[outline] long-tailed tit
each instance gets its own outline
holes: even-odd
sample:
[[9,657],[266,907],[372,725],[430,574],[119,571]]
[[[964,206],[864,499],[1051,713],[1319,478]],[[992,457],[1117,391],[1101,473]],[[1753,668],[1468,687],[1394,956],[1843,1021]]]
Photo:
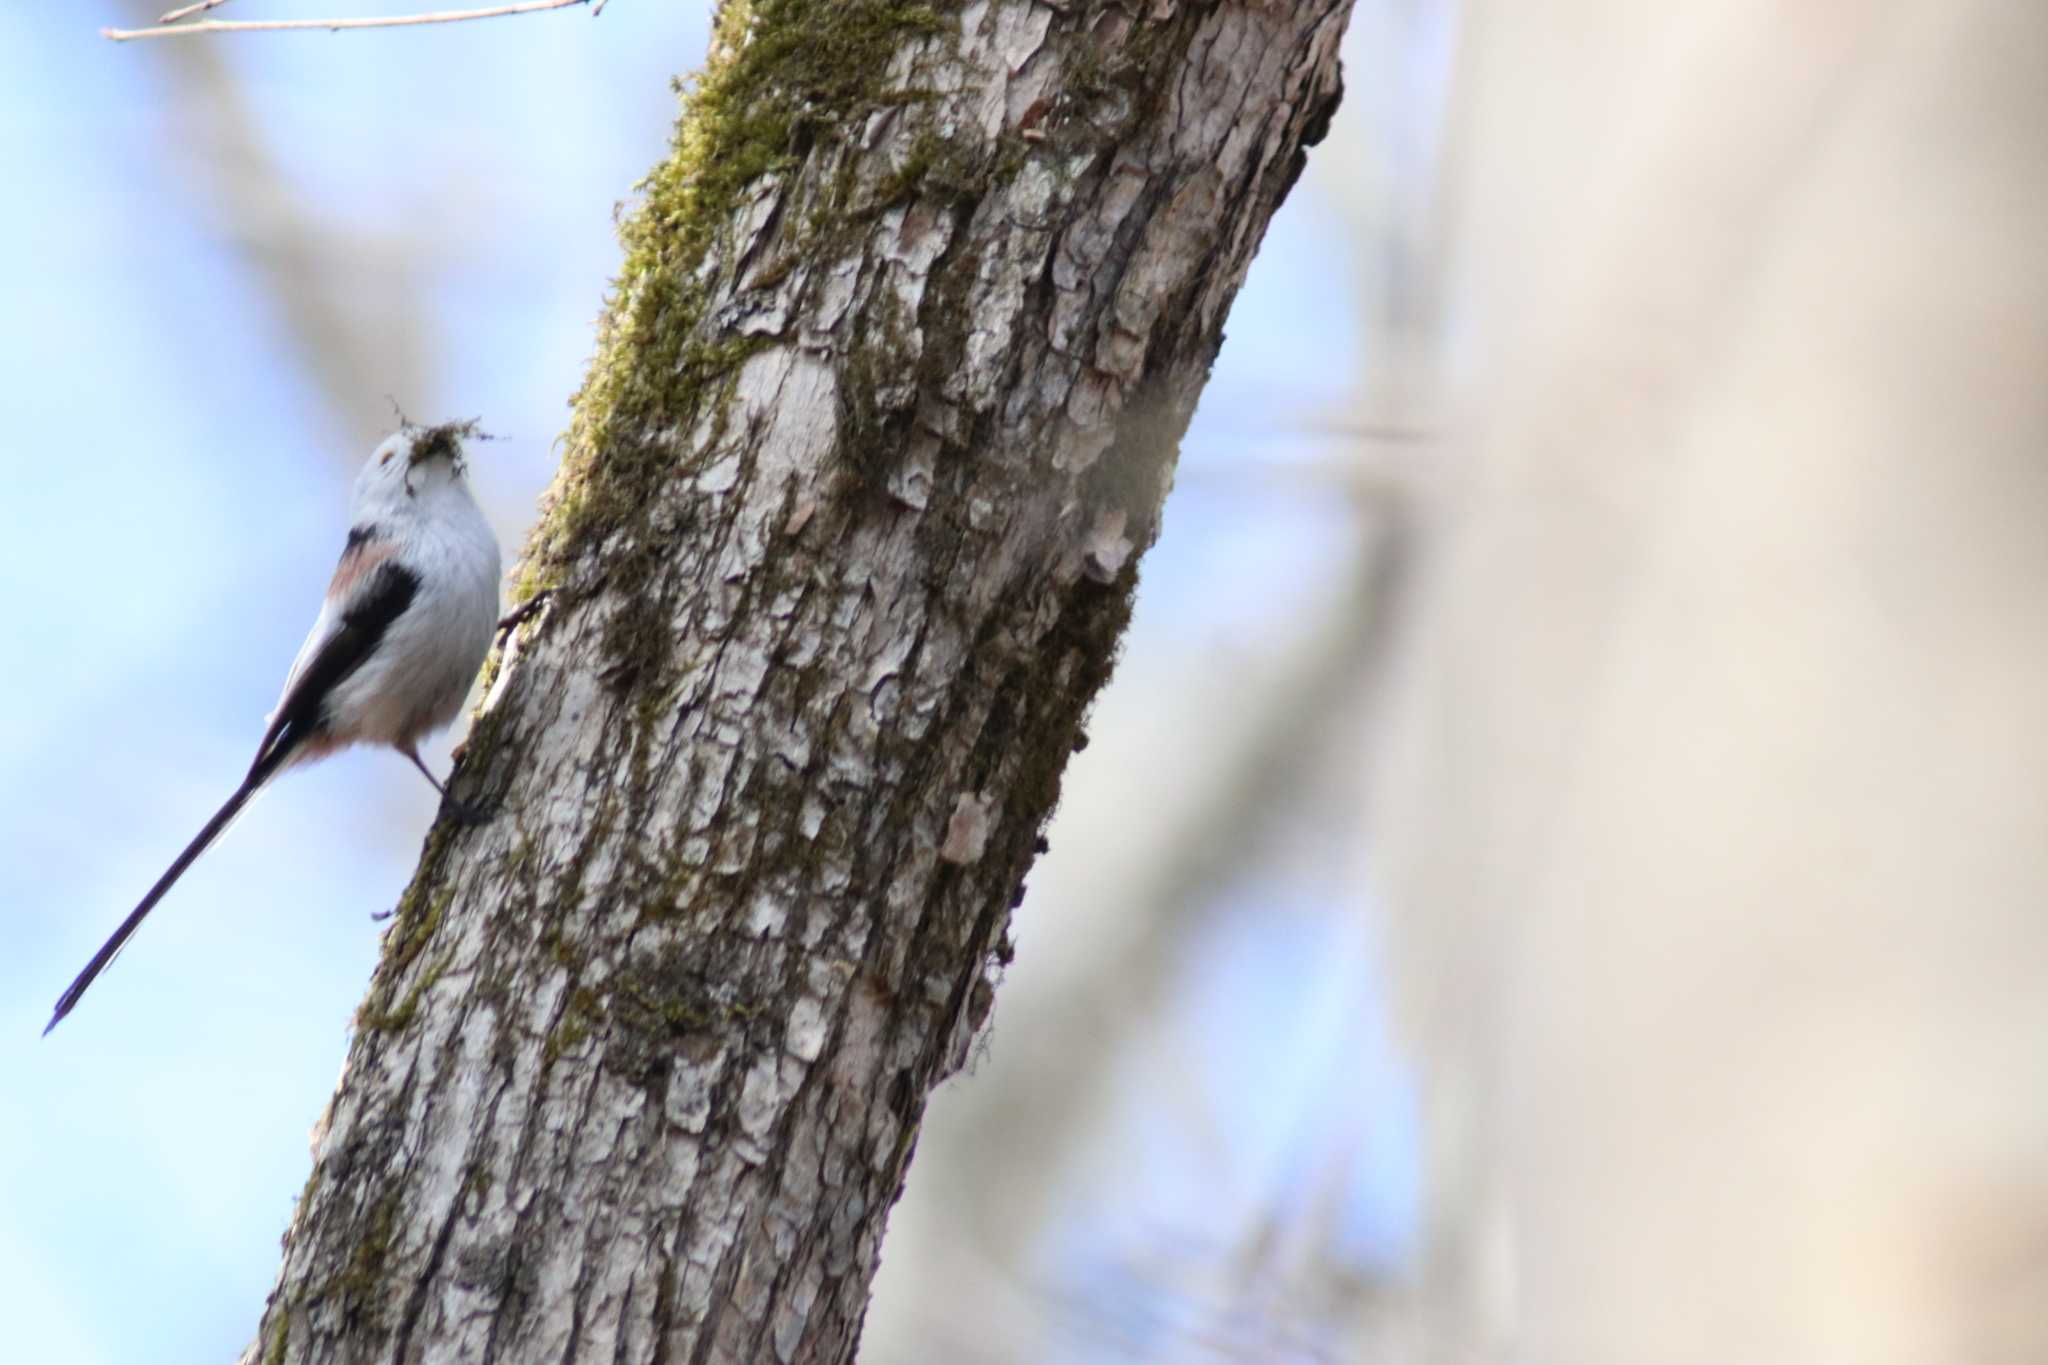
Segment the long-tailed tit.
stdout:
[[465,483],[461,438],[474,432],[470,423],[428,428],[406,426],[378,446],[356,480],[348,538],[318,616],[291,669],[248,775],[60,996],[45,1034],[69,1013],[162,897],[260,789],[284,770],[357,743],[387,744],[409,759],[446,798],[447,792],[416,752],[419,739],[453,721],[491,644],[497,617],[500,556],[496,539]]

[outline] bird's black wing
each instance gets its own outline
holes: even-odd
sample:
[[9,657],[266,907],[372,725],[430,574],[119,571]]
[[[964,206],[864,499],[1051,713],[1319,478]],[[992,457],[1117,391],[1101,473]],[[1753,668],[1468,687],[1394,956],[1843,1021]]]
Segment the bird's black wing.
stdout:
[[394,621],[410,606],[421,584],[417,572],[386,559],[349,587],[347,602],[335,627],[296,675],[272,717],[249,773],[247,782],[258,787],[288,761],[301,743],[323,731],[328,722],[326,707],[334,688],[354,673],[372,654]]

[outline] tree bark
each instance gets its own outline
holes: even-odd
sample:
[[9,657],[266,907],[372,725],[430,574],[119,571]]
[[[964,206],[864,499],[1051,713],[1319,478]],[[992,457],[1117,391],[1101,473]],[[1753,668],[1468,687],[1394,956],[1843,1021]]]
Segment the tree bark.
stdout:
[[498,803],[486,826],[437,825],[390,928],[249,1361],[850,1360],[888,1209],[900,1191],[929,1091],[969,1055],[1009,953],[1007,926],[1089,703],[1107,675],[1184,432],[1252,252],[1339,96],[1337,49],[1349,2],[919,5],[726,0],[711,59],[623,237],[627,254],[518,593],[552,592],[506,645],[468,741],[455,793]]

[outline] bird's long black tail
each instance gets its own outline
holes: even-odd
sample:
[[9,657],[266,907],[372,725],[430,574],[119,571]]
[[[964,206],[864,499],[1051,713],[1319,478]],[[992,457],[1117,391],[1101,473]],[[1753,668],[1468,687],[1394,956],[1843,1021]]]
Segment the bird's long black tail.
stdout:
[[223,831],[271,773],[252,773],[194,838],[99,950],[57,1001],[51,1019],[43,1032],[45,1036],[70,1012],[97,977],[111,962],[153,908],[190,866]]

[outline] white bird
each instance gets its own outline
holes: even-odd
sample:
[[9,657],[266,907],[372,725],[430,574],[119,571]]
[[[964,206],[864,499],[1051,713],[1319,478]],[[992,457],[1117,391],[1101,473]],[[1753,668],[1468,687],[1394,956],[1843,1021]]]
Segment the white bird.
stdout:
[[[417,742],[455,719],[491,643],[498,617],[500,549],[465,480],[461,438],[475,433],[470,422],[423,428],[407,424],[377,447],[356,480],[348,539],[313,627],[294,662],[251,767],[239,787],[176,859],[59,998],[45,1035],[69,1013],[162,897],[260,789],[286,769],[361,742],[389,745],[410,760],[446,799],[447,791],[418,756]],[[464,806],[455,813],[472,818],[479,812]]]

